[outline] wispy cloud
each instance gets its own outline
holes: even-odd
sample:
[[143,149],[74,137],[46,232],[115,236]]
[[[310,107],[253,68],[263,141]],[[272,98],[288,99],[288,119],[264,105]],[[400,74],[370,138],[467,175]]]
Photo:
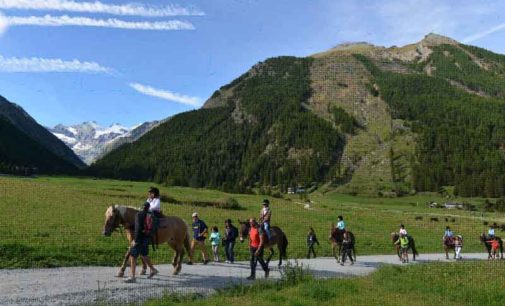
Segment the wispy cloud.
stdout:
[[8,24],[7,25],[7,20],[5,18],[1,13],[0,11],[0,37],[1,37],[3,33],[4,33],[7,28]]
[[4,16],[8,26],[77,26],[100,27],[125,29],[148,30],[161,30],[165,31],[178,30],[193,30],[194,26],[188,22],[176,20],[155,22],[133,22],[121,20],[113,18],[103,19],[97,19],[85,17],[71,17],[66,15],[58,16],[46,15],[42,17],[36,16],[21,17],[17,16]]
[[503,23],[496,26],[490,28],[484,31],[465,37],[462,41],[463,43],[467,43],[475,41],[484,37],[491,34],[501,30],[505,29],[505,23]]
[[35,57],[28,58],[4,57],[0,55],[0,72],[67,72],[90,73],[102,73],[111,74],[115,72],[112,69],[102,66],[95,62],[90,62],[75,60],[67,61],[60,59],[43,58]]
[[99,13],[116,15],[131,16],[157,17],[178,16],[202,16],[206,14],[197,8],[189,7],[185,8],[178,5],[172,5],[156,6],[132,3],[117,5],[103,3],[99,1],[91,2],[79,2],[68,0],[0,0],[0,8],[7,9],[38,10],[49,11],[47,10],[60,11],[82,12],[91,13]]
[[201,99],[197,97],[192,97],[173,92],[166,90],[157,89],[150,86],[143,85],[138,83],[129,83],[130,87],[143,94],[155,97],[166,100],[184,104],[194,106],[201,106]]

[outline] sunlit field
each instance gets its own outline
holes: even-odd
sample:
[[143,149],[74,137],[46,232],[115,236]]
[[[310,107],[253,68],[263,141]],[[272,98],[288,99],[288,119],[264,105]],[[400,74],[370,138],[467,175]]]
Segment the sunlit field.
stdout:
[[[118,204],[140,207],[145,200],[148,188],[153,183],[110,180],[96,180],[88,178],[45,177],[33,178],[0,177],[0,208],[2,212],[0,252],[0,268],[48,267],[94,265],[114,266],[119,264],[127,248],[127,242],[124,233],[117,231],[110,237],[103,237],[104,212],[109,205]],[[505,224],[504,214],[480,212],[480,207],[485,199],[463,199],[467,202],[477,205],[479,212],[428,208],[425,204],[429,201],[444,202],[444,198],[437,194],[426,194],[397,198],[368,198],[332,193],[321,194],[317,192],[307,195],[313,203],[308,208],[298,195],[286,195],[282,198],[269,197],[273,213],[272,224],[281,227],[289,237],[288,258],[306,257],[306,235],[310,225],[314,228],[321,244],[316,250],[318,256],[332,256],[328,238],[330,225],[336,221],[338,215],[344,215],[349,229],[355,233],[357,241],[357,255],[393,254],[389,233],[396,230],[402,222],[416,241],[419,253],[443,252],[441,240],[446,224],[465,238],[463,252],[485,252],[477,236],[488,228],[482,222]],[[216,225],[223,232],[225,219],[230,218],[237,224],[237,220],[258,216],[262,201],[266,196],[256,195],[228,194],[213,190],[158,186],[164,199],[174,199],[183,204],[173,204],[161,201],[164,214],[177,215],[190,222],[192,212],[197,211],[209,227]],[[241,209],[237,210],[191,206],[191,202],[212,202],[225,199],[231,197],[239,202]],[[155,263],[167,263],[171,260],[172,252],[167,246],[162,246],[151,255]],[[239,261],[248,259],[247,245],[238,243],[236,249]],[[438,217],[438,221],[430,220]]]

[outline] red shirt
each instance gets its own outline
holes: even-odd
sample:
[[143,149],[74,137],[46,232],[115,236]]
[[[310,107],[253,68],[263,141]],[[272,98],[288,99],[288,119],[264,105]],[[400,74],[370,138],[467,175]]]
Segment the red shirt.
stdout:
[[260,245],[260,237],[259,233],[258,228],[252,227],[251,228],[249,232],[250,246],[254,248],[258,248]]

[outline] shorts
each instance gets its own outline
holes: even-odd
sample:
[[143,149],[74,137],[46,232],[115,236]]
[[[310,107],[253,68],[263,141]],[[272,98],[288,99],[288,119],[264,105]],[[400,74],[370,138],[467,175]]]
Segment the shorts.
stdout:
[[137,258],[140,256],[147,256],[148,254],[148,247],[149,241],[148,239],[144,239],[139,243],[136,244],[130,248],[131,256],[135,258]]
[[404,253],[408,252],[409,247],[401,247],[400,250],[403,254]]

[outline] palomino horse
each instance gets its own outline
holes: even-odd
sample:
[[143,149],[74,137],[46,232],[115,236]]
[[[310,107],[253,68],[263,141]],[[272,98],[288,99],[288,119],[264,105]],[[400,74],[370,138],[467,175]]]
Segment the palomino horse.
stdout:
[[[165,216],[160,219],[156,236],[157,238],[157,243],[167,243],[176,252],[172,262],[174,268],[173,273],[175,275],[181,271],[181,267],[184,254],[184,248],[189,254],[190,246],[190,239],[189,226],[181,218],[173,216]],[[126,235],[130,246],[134,238],[134,234],[135,218],[139,210],[130,207],[115,205],[107,208],[105,215],[105,223],[103,233],[106,236],[110,236],[114,230],[121,226],[126,230]],[[130,247],[124,257],[121,268],[116,276],[123,277],[130,254]],[[145,264],[144,262],[141,274],[145,274]]]
[[[331,242],[332,248],[332,253],[335,258],[336,258],[337,262],[340,262],[341,258],[341,254],[343,241],[344,231],[341,230],[336,227],[332,223],[330,230],[330,236],[329,238]],[[352,246],[352,256],[354,257],[354,261],[356,261],[356,259],[355,242],[356,242],[354,234],[350,231],[346,231],[348,236],[351,240]],[[338,247],[338,253],[337,250],[337,245]]]
[[[485,246],[488,252],[488,259],[491,259],[492,257],[492,253],[491,255],[492,249],[492,247],[490,243],[488,241],[492,238],[490,238],[484,233],[483,232],[480,236],[480,240]],[[503,240],[499,237],[494,236],[497,238],[499,242],[500,249],[499,250],[499,254],[500,259],[503,259]]]
[[[409,244],[408,249],[412,250],[413,256],[413,261],[417,260],[416,259],[416,256],[419,256],[419,254],[417,250],[416,251],[415,241],[413,237],[409,235],[407,237],[409,241]],[[393,232],[390,234],[393,244],[398,240],[400,236],[398,232]],[[396,244],[395,243],[395,248],[398,256],[401,261],[402,259],[400,252],[400,245]]]
[[[269,262],[274,255],[274,251],[273,246],[277,245],[279,252],[279,268],[282,264],[282,260],[283,258],[287,260],[287,253],[286,253],[288,242],[287,238],[284,232],[277,226],[270,227],[271,238],[270,240],[266,237],[266,233],[263,233],[264,244],[264,248],[270,250],[270,254],[265,262],[268,266]],[[249,222],[241,222],[239,219],[238,221],[240,225],[239,234],[240,241],[244,243],[245,237],[249,236],[250,226]]]
[[451,249],[454,251],[454,259],[456,258],[455,243],[455,241],[453,237],[445,237],[442,241],[444,250],[446,255],[446,259],[449,259],[449,255],[448,254]]

